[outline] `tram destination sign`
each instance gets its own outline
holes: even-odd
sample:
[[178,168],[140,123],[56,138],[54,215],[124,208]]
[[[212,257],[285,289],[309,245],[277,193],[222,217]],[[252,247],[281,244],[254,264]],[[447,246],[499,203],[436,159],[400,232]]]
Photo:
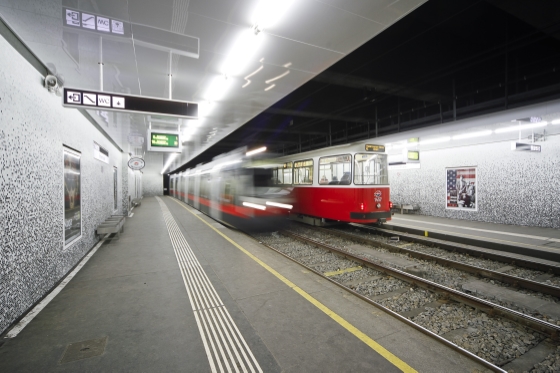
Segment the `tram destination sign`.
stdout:
[[64,88],[63,106],[76,108],[105,110],[162,115],[195,119],[198,117],[198,104],[189,102],[137,96],[92,91],[69,88]]
[[365,145],[365,150],[368,151],[381,152],[385,152],[385,147],[384,145],[366,144]]

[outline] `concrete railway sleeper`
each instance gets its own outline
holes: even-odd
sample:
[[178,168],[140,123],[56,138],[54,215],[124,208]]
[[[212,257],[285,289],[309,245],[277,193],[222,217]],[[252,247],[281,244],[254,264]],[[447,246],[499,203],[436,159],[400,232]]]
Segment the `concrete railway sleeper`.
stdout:
[[[512,271],[516,269],[515,263],[509,262],[497,266],[499,271],[464,263],[459,261],[436,255],[430,254],[420,251],[419,245],[415,245],[413,249],[402,242],[397,243],[385,242],[373,239],[371,234],[363,235],[333,229],[325,230],[328,233],[369,245],[379,246],[392,252],[406,254],[411,257],[434,262],[444,266],[455,268],[474,275],[494,280],[510,285],[516,288],[522,288],[554,296],[560,298],[560,287],[537,281],[504,273],[503,271]],[[545,275],[550,272],[548,267],[543,267],[544,272],[538,270],[534,277]],[[550,279],[547,275],[542,277]]]
[[[363,232],[369,232],[378,236],[391,237],[398,237],[400,241],[404,241],[411,243],[421,244],[427,247],[435,247],[449,253],[453,253],[457,255],[466,254],[474,258],[486,259],[490,261],[502,263],[514,266],[519,268],[532,270],[547,280],[550,280],[560,287],[560,265],[558,261],[552,260],[548,260],[534,257],[530,258],[522,255],[516,255],[507,251],[499,251],[462,243],[424,236],[408,232],[404,232],[379,228],[360,224],[352,224],[344,227],[340,226],[342,230],[359,228]],[[457,240],[463,240],[458,235]],[[479,244],[485,242],[478,240]]]
[[[557,296],[558,287],[508,275],[504,275],[498,271],[503,269],[515,270],[515,268],[485,259],[474,258],[477,264],[484,261],[482,265],[499,270],[492,270],[445,259],[438,254],[431,257],[419,252],[423,245],[408,243],[406,250],[385,238],[372,235],[341,234],[338,230],[321,230],[316,228],[296,227],[298,231],[309,237],[316,237],[318,241],[341,247],[347,252],[359,254],[376,262],[381,261],[389,265],[459,291],[475,295],[478,297],[542,320],[560,327],[560,303]],[[368,246],[355,245],[355,241],[362,243]],[[510,281],[499,281],[502,277]]]
[[293,228],[308,238],[314,239],[321,243],[326,243],[333,247],[342,248],[344,252],[357,255],[373,262],[380,263],[390,267],[398,269],[460,292],[473,295],[480,299],[486,300],[521,313],[541,320],[547,323],[560,327],[560,303],[556,297],[538,292],[516,288],[492,279],[475,277],[458,268],[453,268],[430,260],[415,258],[407,253],[397,253],[369,242],[367,246],[357,245],[352,237],[341,237],[338,233],[331,230],[323,230],[301,226]]
[[[560,351],[558,340],[559,327],[492,303],[431,282],[397,269],[375,263],[367,259],[298,235],[274,233],[256,236],[261,242],[338,285],[414,327],[496,371],[504,372],[499,366],[509,370],[522,371],[518,362],[525,360],[533,364],[546,366],[546,357],[553,356],[555,351]],[[326,256],[317,252],[317,248],[329,251],[335,255]],[[529,352],[538,350],[546,352],[545,357]],[[324,259],[313,261],[313,254],[321,255]],[[506,330],[510,337],[504,337],[502,330]],[[294,238],[302,242],[295,245]],[[306,258],[302,262],[295,257]]]

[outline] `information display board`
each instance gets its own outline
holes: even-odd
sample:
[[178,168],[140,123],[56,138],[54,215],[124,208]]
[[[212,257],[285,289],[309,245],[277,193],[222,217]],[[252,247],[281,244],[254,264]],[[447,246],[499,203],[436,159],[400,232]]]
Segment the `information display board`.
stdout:
[[179,131],[148,130],[148,143],[147,143],[149,151],[164,152],[181,152],[181,143]]
[[178,145],[179,137],[177,134],[172,134],[158,133],[152,132],[150,140],[152,147],[171,147],[178,148],[179,144]]

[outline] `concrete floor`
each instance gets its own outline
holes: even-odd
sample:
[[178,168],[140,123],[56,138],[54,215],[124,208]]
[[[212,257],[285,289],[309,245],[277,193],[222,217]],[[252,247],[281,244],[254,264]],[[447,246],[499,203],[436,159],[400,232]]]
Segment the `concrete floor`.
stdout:
[[[164,201],[204,270],[264,372],[397,372],[401,370],[393,364],[400,362],[418,372],[468,372],[485,371],[482,367],[324,280],[241,233],[223,226],[172,198],[164,197]],[[210,367],[160,206],[154,197],[144,199],[125,224],[125,230],[120,239],[105,243],[57,297],[14,339],[6,339],[0,349],[0,372],[74,372],[78,371],[191,372],[208,372]],[[100,349],[101,355],[71,361],[68,357],[75,346],[67,349],[71,343],[98,340],[88,351]],[[351,325],[394,355],[390,362],[342,325]],[[319,309],[310,299],[327,307],[339,317],[339,323]],[[269,270],[273,270],[293,285],[289,285]]]

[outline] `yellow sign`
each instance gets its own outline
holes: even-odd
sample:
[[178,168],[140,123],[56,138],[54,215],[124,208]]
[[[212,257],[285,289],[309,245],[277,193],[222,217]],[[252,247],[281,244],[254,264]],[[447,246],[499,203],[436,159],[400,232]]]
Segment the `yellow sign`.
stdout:
[[407,156],[408,160],[419,160],[419,152],[417,151],[408,151],[408,155]]
[[368,151],[381,152],[385,152],[385,146],[383,145],[365,144],[365,150]]

